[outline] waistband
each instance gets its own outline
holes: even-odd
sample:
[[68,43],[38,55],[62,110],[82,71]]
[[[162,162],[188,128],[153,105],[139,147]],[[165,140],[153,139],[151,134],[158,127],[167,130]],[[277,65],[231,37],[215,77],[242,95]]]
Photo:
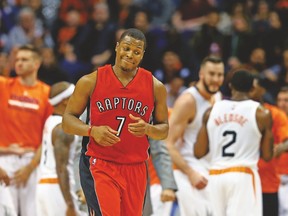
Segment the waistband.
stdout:
[[254,196],[256,196],[255,179],[254,173],[252,169],[248,167],[229,167],[231,168],[219,169],[215,169],[209,170],[209,175],[218,175],[227,173],[232,172],[237,172],[246,173],[252,175],[253,187],[254,192]]
[[42,178],[44,179],[40,179],[38,183],[41,184],[58,184],[59,183],[58,178]]

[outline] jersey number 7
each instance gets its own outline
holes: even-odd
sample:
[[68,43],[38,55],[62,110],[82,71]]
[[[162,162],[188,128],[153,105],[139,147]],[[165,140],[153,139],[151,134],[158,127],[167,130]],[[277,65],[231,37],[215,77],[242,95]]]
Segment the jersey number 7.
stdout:
[[122,131],[126,118],[127,117],[117,116],[116,119],[117,120],[121,121],[120,122],[117,129],[117,134],[115,135],[119,137]]

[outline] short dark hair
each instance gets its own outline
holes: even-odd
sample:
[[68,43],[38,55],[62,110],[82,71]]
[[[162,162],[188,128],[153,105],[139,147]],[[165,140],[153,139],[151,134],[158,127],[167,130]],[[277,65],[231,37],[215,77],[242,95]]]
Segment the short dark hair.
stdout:
[[282,87],[281,87],[278,93],[283,92],[284,93],[288,93],[288,86],[287,85]]
[[18,48],[18,50],[27,50],[40,54],[39,50],[34,46],[31,44],[25,44],[27,45],[23,45]]
[[122,41],[124,37],[129,36],[135,39],[140,40],[144,42],[144,48],[145,50],[147,45],[146,38],[143,32],[138,29],[134,28],[130,28],[123,32],[120,38],[119,42],[121,42]]
[[207,63],[208,62],[217,63],[215,64],[222,63],[223,63],[223,61],[220,57],[212,55],[210,55],[206,57],[202,60],[201,65],[201,67]]
[[248,92],[252,89],[253,85],[253,82],[254,78],[253,74],[246,70],[239,70],[234,72],[230,81],[231,84],[234,89],[241,92]]
[[38,49],[34,46],[30,44],[25,44],[27,45],[23,45],[18,48],[18,51],[24,50],[25,51],[30,51],[34,53],[37,58],[41,59],[41,54],[39,50],[40,49]]
[[270,83],[270,81],[268,80],[269,79],[260,74],[253,74],[255,80],[256,79],[258,81],[258,85],[265,89],[265,90],[269,89]]

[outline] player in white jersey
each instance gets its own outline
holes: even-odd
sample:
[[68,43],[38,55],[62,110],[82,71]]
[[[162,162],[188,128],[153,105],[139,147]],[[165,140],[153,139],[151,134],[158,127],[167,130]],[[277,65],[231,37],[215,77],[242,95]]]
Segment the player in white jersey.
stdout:
[[43,132],[42,147],[42,152],[40,164],[40,171],[39,180],[37,186],[37,211],[38,215],[53,216],[75,216],[80,214],[79,209],[78,211],[77,197],[74,186],[75,186],[74,165],[73,165],[76,155],[75,151],[78,140],[77,136],[65,134],[62,129],[62,116],[69,98],[72,94],[74,90],[74,85],[66,82],[60,82],[55,84],[51,87],[50,100],[49,100],[54,109],[53,115],[52,115],[46,120]]
[[[274,150],[274,154],[275,153],[277,157],[284,152],[285,152],[283,156],[282,154],[280,158],[279,157],[280,171],[279,169],[281,183],[279,187],[278,195],[279,199],[279,216],[288,216],[288,168],[287,164],[288,160],[288,140],[285,140],[285,142],[278,144]],[[283,86],[280,90],[277,95],[277,106],[286,113],[286,114],[288,118],[288,86]],[[286,51],[287,53],[288,55],[288,51]]]
[[181,216],[190,216],[199,215],[204,216],[211,215],[211,205],[209,199],[209,193],[206,187],[208,180],[208,171],[206,159],[200,160],[196,159],[193,152],[193,146],[202,123],[202,117],[205,110],[211,106],[216,101],[221,99],[221,94],[219,93],[219,89],[223,82],[224,78],[224,65],[222,60],[215,57],[209,56],[202,61],[199,76],[199,80],[195,86],[189,88],[179,96],[174,105],[169,123],[170,127],[167,140],[167,145],[172,161],[177,168],[174,171],[174,175],[178,188],[178,190],[176,194],[179,206]]
[[201,158],[209,152],[211,157],[210,175],[209,180],[210,197],[212,202],[213,216],[262,216],[262,200],[260,179],[257,170],[257,164],[260,155],[265,160],[271,160],[273,153],[273,149],[272,120],[270,112],[257,102],[250,100],[248,95],[253,86],[253,75],[247,71],[241,70],[235,72],[232,77],[230,83],[232,94],[231,100],[225,100],[214,103],[216,104],[204,114],[203,123],[194,146],[194,153],[197,158]]
[[[0,215],[11,216],[17,216],[16,212],[14,211],[13,202],[11,196],[11,195],[6,187],[7,186],[10,184],[10,179],[8,175],[5,170],[0,167],[0,206]],[[5,198],[5,199],[2,198],[6,197]]]

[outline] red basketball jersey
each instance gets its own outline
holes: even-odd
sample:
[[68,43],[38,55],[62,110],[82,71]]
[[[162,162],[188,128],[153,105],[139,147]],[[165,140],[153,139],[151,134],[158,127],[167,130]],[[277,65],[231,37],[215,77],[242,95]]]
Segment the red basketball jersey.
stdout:
[[107,65],[102,67],[98,68],[97,80],[96,85],[90,100],[90,115],[91,125],[98,126],[107,125],[117,131],[121,141],[112,146],[106,147],[98,145],[91,137],[88,144],[86,155],[114,162],[127,164],[128,163],[136,163],[145,161],[148,157],[148,149],[149,145],[147,136],[141,137],[137,137],[131,134],[128,130],[128,124],[132,122],[129,116],[129,114],[142,118],[144,121],[149,122],[151,118],[154,107],[153,78],[152,73],[142,68],[139,68],[135,76],[126,87],[122,85],[122,84],[114,73],[111,65]]

